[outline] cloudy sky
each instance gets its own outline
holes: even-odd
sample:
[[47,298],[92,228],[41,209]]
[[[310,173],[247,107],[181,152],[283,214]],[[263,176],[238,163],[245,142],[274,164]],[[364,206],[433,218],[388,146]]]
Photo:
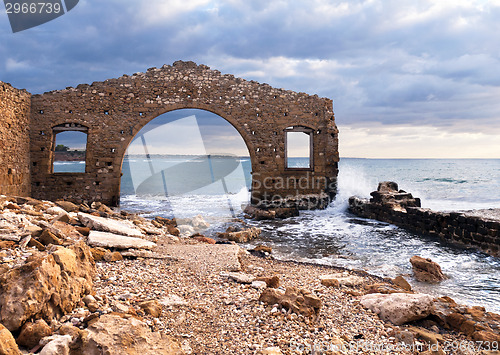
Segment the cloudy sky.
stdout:
[[498,37],[500,30],[500,1],[460,0],[421,1],[395,0],[337,1],[315,0],[294,1],[244,0],[213,1],[207,0],[80,0],[79,4],[67,14],[40,26],[13,34],[4,7],[0,13],[0,79],[35,93],[116,77],[172,63],[179,59],[205,64],[222,72],[284,88],[332,98],[341,141],[340,154],[345,157],[411,158],[416,157],[454,158],[500,158],[500,47]]

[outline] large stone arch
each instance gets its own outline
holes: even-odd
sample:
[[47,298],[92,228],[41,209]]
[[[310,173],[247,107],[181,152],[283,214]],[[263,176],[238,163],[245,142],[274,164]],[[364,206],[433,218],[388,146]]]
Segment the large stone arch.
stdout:
[[151,118],[146,117],[147,119],[145,122],[141,121],[137,123],[133,130],[134,134],[128,140],[122,157],[121,164],[122,165],[126,150],[137,134],[140,130],[150,122],[162,115],[171,112],[178,110],[189,109],[197,109],[211,112],[219,116],[233,126],[239,134],[243,140],[246,146],[249,153],[252,164],[256,161],[256,157],[255,152],[251,149],[252,145],[252,141],[247,133],[241,126],[240,122],[236,121],[230,117],[225,117],[225,113],[211,107],[203,104],[199,105],[187,104],[183,104],[179,105],[174,105],[171,107],[160,110]]
[[[122,160],[129,143],[144,125],[161,114],[178,109],[189,108],[208,110],[224,118],[235,127],[246,143],[252,160],[252,202],[263,206],[296,204],[303,208],[324,207],[335,193],[338,168],[338,131],[335,124],[331,100],[296,92],[274,88],[268,85],[242,79],[190,62],[177,62],[170,66],[166,65],[161,68],[150,68],[146,72],[77,86],[33,96],[31,108],[31,155],[32,193],[34,197],[54,200],[65,199],[83,202],[101,201],[113,205],[118,205]],[[53,127],[66,123],[88,127],[86,173],[52,173],[53,151]],[[314,128],[313,143],[314,166],[305,170],[285,169],[284,156],[285,146],[283,129],[291,125],[299,125]],[[302,184],[279,184],[280,180],[302,182]]]

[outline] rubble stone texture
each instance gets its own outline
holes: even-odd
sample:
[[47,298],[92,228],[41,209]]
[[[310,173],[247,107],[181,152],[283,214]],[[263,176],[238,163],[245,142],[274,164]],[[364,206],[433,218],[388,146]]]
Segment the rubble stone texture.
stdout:
[[[332,100],[272,87],[268,85],[242,79],[190,62],[179,62],[159,68],[150,68],[146,72],[122,77],[33,96],[31,103],[31,150],[32,192],[34,197],[51,200],[61,199],[82,202],[100,201],[115,206],[119,201],[121,166],[127,147],[137,133],[149,122],[160,115],[173,110],[188,108],[208,110],[221,116],[234,126],[246,143],[252,162],[252,203],[264,206],[287,206],[294,205],[304,208],[325,207],[336,191],[336,182],[338,171],[338,131],[334,119]],[[86,173],[52,173],[55,138],[54,127],[62,125],[68,129],[75,127],[87,130]],[[304,127],[312,138],[312,167],[308,169],[287,169],[285,162],[285,130],[289,127]]]
[[56,247],[49,253],[39,253],[31,257],[26,264],[10,270],[0,276],[0,322],[11,331],[15,331],[21,328],[26,321],[33,318],[43,318],[49,320],[55,316],[64,314],[71,311],[80,300],[82,296],[91,292],[93,288],[92,280],[95,274],[95,265],[89,248],[81,241],[68,248]]
[[0,82],[0,194],[27,196],[30,194],[30,169],[29,140],[31,95],[24,90],[19,90],[6,83]]

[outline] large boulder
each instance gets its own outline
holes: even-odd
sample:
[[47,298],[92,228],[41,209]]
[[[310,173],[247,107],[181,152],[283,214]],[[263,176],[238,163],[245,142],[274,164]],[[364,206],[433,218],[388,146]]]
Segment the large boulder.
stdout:
[[15,340],[10,331],[6,328],[0,323],[0,355],[21,355],[21,352],[20,352]]
[[174,354],[184,354],[179,343],[173,338],[161,333],[151,331],[147,324],[136,318],[128,315],[112,314],[108,314],[100,317],[90,324],[86,331],[86,335],[81,350],[83,354],[90,355],[98,355],[105,354],[110,355],[135,354],[139,355]]
[[396,325],[400,325],[427,317],[431,312],[434,298],[430,295],[424,294],[395,293],[387,294],[373,293],[362,296],[360,301],[361,305],[379,315],[381,319],[389,321]]
[[418,281],[430,283],[438,283],[446,278],[442,271],[440,266],[435,262],[428,258],[423,258],[419,256],[414,256],[410,259],[415,277]]
[[112,219],[100,217],[84,213],[78,213],[78,217],[81,223],[87,227],[93,230],[112,233],[122,235],[133,237],[142,237],[143,233],[135,227],[134,223],[127,221],[120,221]]
[[65,314],[71,311],[81,299],[83,295],[90,293],[93,288],[93,278],[95,274],[95,264],[89,248],[85,243],[79,242],[68,248],[54,246],[47,252],[39,252],[28,258],[26,263],[18,267],[9,270],[0,276],[0,323],[4,324],[7,329],[14,331],[19,330],[27,320],[42,318],[50,321],[54,316]]
[[94,247],[114,248],[119,249],[153,249],[156,245],[155,243],[140,238],[130,237],[125,236],[112,233],[95,231],[90,231],[87,242],[90,245]]

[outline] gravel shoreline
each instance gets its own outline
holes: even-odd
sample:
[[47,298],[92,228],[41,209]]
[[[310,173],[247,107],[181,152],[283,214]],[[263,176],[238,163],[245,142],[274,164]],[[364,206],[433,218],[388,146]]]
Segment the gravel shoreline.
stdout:
[[[350,354],[413,354],[427,348],[425,341],[413,339],[406,349],[399,343],[409,335],[404,326],[397,326],[381,320],[377,315],[361,306],[358,295],[365,294],[365,285],[381,283],[382,279],[368,274],[327,266],[275,260],[271,257],[256,257],[242,250],[240,257],[243,272],[255,276],[279,276],[282,289],[292,287],[310,290],[324,302],[319,317],[315,320],[258,301],[261,291],[247,284],[240,284],[230,279],[218,270],[207,268],[198,263],[149,259],[125,260],[114,263],[97,263],[98,278],[95,287],[98,298],[107,299],[113,307],[133,307],[135,301],[147,299],[157,300],[164,305],[162,316],[155,318],[145,315],[147,323],[156,331],[162,331],[180,341],[186,353],[199,354],[256,354],[265,353],[266,349],[275,347],[285,354],[334,354],[337,349]],[[325,287],[321,284],[319,276],[333,272],[342,272],[363,277],[364,281],[360,286]],[[451,342],[467,342],[465,335],[454,332],[443,332],[444,340]],[[395,349],[388,353],[382,349]],[[462,352],[462,354],[472,354],[475,352]]]

